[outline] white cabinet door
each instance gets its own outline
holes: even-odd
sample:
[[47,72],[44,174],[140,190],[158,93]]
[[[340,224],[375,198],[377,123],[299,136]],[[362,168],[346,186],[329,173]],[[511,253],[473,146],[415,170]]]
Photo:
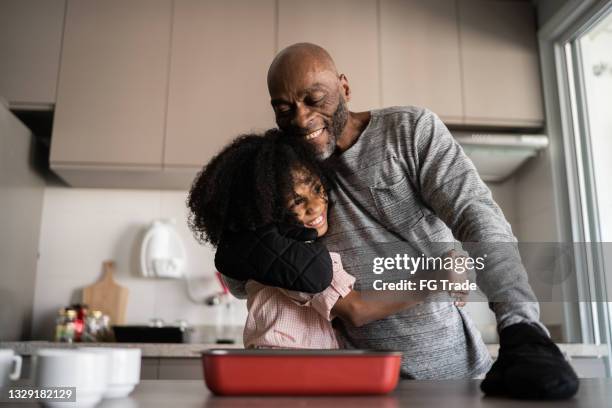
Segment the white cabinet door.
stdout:
[[463,123],[458,26],[455,0],[381,0],[380,9],[382,97],[384,106],[405,105],[413,105],[425,107],[435,112],[447,123]]
[[460,39],[463,77],[464,98],[466,122],[471,125],[541,126],[543,122],[543,105],[537,46],[536,26],[533,5],[526,1],[459,0]]
[[50,105],[55,103],[57,82],[64,18],[65,0],[5,0],[0,2],[0,96],[7,100],[14,106],[37,104]]
[[255,130],[262,130],[274,126],[274,116],[270,105],[266,82],[267,69],[274,55],[275,34],[275,0],[252,1],[248,0],[175,0],[174,15],[171,66],[164,165],[172,167],[198,167],[205,163],[227,143],[240,134]]
[[51,151],[51,161],[53,166],[70,165],[106,166],[114,165],[161,168],[163,152],[170,48],[172,0],[70,0],[67,7],[61,65]]
[[348,104],[351,111],[369,110],[381,106],[377,12],[377,0],[313,0],[309,1],[297,0],[278,0],[278,46],[280,50],[289,45],[300,42],[311,42],[324,47],[334,59],[339,72],[346,75],[352,90],[352,101]]

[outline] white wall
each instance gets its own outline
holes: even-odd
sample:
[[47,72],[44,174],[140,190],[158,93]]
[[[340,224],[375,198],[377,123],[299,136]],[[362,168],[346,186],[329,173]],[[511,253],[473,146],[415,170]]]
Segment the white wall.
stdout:
[[[216,311],[212,308],[191,302],[188,298],[184,281],[139,278],[138,258],[140,242],[148,224],[158,218],[174,218],[177,222],[177,228],[186,243],[188,256],[188,272],[194,280],[192,288],[202,298],[221,289],[214,275],[213,253],[210,248],[198,245],[186,225],[187,210],[185,205],[186,193],[178,191],[84,189],[58,187],[48,187],[45,192],[40,242],[40,255],[36,282],[33,327],[33,338],[48,338],[52,336],[56,312],[61,307],[81,300],[81,288],[96,282],[101,276],[102,261],[109,259],[115,260],[117,265],[116,281],[130,290],[126,318],[128,324],[148,323],[149,319],[157,317],[171,323],[178,319],[186,319],[190,324],[209,325],[215,323]],[[244,321],[246,308],[242,302],[236,309],[235,321],[240,322]]]
[[[549,152],[543,151],[523,167],[516,176],[517,182],[517,193],[516,209],[518,222],[517,227],[519,241],[526,243],[533,242],[558,242],[558,233],[555,215],[556,209],[555,205],[552,175]],[[541,321],[549,326],[561,326],[565,324],[565,318],[562,302],[540,302],[540,309]],[[557,336],[563,334],[556,331]],[[560,293],[555,298],[561,297]],[[550,138],[556,135],[549,135]]]
[[[543,151],[536,157],[530,160],[511,178],[502,183],[488,184],[494,198],[501,208],[506,218],[511,224],[513,231],[519,242],[557,242],[557,236],[552,177],[548,151]],[[494,315],[488,308],[488,303],[469,303],[466,307],[483,333],[484,338],[492,339],[496,336]],[[549,327],[563,325],[564,319],[562,304],[558,302],[540,302],[540,320]],[[553,329],[550,334],[559,336],[559,330]]]

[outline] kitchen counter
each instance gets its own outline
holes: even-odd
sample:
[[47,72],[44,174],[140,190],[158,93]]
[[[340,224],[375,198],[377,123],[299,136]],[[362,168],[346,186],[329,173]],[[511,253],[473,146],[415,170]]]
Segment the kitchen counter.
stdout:
[[[557,408],[574,407],[609,407],[612,400],[612,379],[582,379],[578,394],[570,400],[541,402],[537,401],[520,401],[501,398],[485,397],[479,389],[480,380],[459,380],[429,381],[402,380],[395,391],[384,396],[294,397],[218,397],[211,395],[202,381],[185,380],[165,381],[160,380],[142,381],[128,398],[102,401],[96,408],[149,407],[245,407],[249,406],[262,407],[313,406],[338,407],[396,407],[407,406],[412,408],[427,407],[475,408],[482,407],[500,408],[507,407],[553,407]],[[38,405],[21,402],[1,405],[5,407],[24,408]]]
[[[143,357],[167,358],[188,358],[199,357],[200,351],[212,348],[243,348],[241,343],[237,344],[189,343],[183,344],[139,343],[60,343],[44,341],[25,341],[23,342],[0,342],[0,348],[9,348],[21,355],[31,355],[41,348],[65,348],[83,346],[120,347],[141,348]],[[560,343],[558,345],[562,351],[571,357],[603,357],[608,355],[607,345],[601,345],[574,343]],[[492,356],[496,359],[499,346],[498,344],[487,344],[488,349]]]
[[[208,343],[186,344],[132,343],[77,343],[73,344],[42,341],[30,341],[28,342],[0,342],[0,348],[10,348],[24,357],[22,373],[22,378],[29,378],[31,374],[31,357],[40,348],[72,348],[82,345],[106,347],[117,347],[140,348],[142,352],[141,380],[197,380],[202,379],[202,371],[200,359],[200,352],[212,348],[243,348],[242,344],[229,345]],[[580,378],[606,377],[607,345],[580,344],[558,344],[567,357]],[[487,346],[493,358],[497,358],[498,350],[498,344],[489,344]]]
[[26,341],[22,342],[0,342],[0,348],[10,348],[20,355],[27,356],[33,355],[38,349],[45,348],[73,348],[81,346],[115,347],[132,348],[140,348],[142,352],[142,357],[163,358],[192,358],[199,357],[202,350],[214,348],[243,348],[242,344],[187,343],[183,344],[169,343],[63,343],[43,341]]

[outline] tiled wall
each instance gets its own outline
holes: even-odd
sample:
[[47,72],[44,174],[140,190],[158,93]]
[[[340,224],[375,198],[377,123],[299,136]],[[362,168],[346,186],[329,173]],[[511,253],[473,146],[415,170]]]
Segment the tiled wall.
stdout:
[[[117,261],[116,281],[130,290],[127,311],[127,322],[132,324],[147,323],[151,318],[158,317],[172,323],[177,319],[186,319],[190,324],[213,325],[218,315],[216,309],[191,302],[188,297],[184,280],[145,279],[139,276],[138,258],[141,238],[149,223],[158,218],[175,218],[178,230],[186,244],[188,256],[188,273],[193,278],[192,290],[203,298],[221,289],[214,277],[213,251],[198,244],[185,224],[187,210],[185,205],[186,193],[181,191],[80,189],[52,186],[46,189],[45,193],[33,321],[33,336],[38,339],[50,338],[57,309],[64,305],[80,300],[82,288],[97,281],[101,275],[102,262],[108,258]],[[515,180],[511,179],[505,183],[490,186],[496,199],[511,223],[515,223]],[[494,324],[494,319],[486,304],[481,303],[467,306],[476,322],[484,326]],[[232,323],[241,324],[247,315],[243,301],[236,301]]]

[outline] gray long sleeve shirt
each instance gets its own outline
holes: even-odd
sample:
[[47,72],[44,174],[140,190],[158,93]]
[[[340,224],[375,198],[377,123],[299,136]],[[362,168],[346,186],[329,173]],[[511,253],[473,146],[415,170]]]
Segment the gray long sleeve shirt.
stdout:
[[[356,290],[371,290],[375,277],[372,273],[372,256],[383,246],[399,246],[414,257],[422,253],[436,257],[429,243],[437,243],[437,248],[453,249],[455,241],[483,243],[477,247],[483,252],[488,250],[487,243],[517,242],[510,227],[472,163],[438,117],[430,111],[415,107],[393,107],[372,111],[370,122],[354,144],[340,155],[334,156],[338,188],[333,193],[329,217],[330,229],[323,239],[329,250],[340,254],[346,271],[356,276]],[[348,347],[399,350],[404,352],[401,370],[403,377],[422,379],[469,378],[484,374],[490,368],[491,359],[479,333],[468,314],[456,306],[444,292],[435,299],[381,320],[359,327],[352,327],[341,321],[336,322],[337,329]],[[539,306],[527,280],[527,276],[517,251],[497,251],[491,246],[485,269],[477,273],[476,282],[489,299],[503,298],[507,301],[488,304],[497,317],[498,329],[523,321],[538,322]],[[229,282],[233,293],[241,294],[240,283]]]

